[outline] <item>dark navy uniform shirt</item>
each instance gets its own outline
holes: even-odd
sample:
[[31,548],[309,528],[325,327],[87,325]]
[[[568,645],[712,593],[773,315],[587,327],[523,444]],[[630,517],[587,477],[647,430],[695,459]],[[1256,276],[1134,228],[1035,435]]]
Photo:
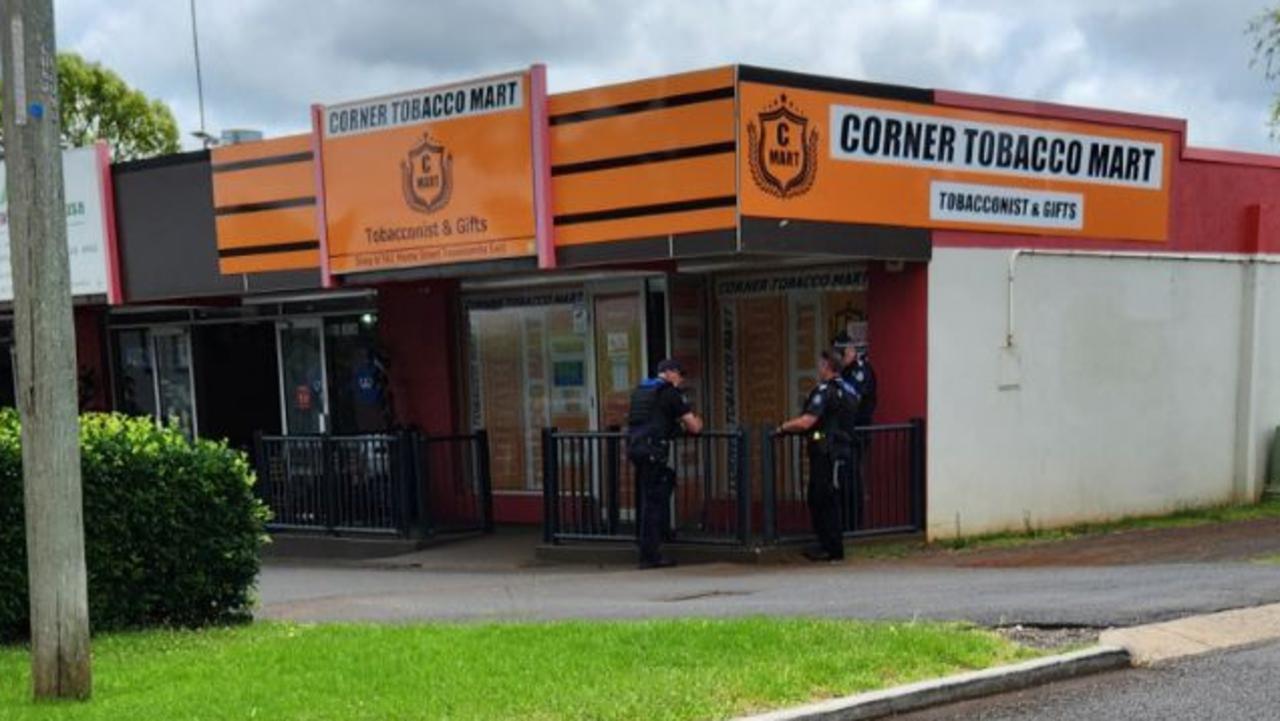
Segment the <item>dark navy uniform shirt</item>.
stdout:
[[858,396],[857,425],[871,425],[877,399],[877,382],[875,373],[870,363],[864,357],[860,357],[858,361],[845,368],[842,373],[842,377],[854,390]]
[[[809,433],[811,450],[823,452],[841,452],[852,437],[858,400],[857,392],[843,379],[838,377],[829,381],[821,382],[809,393],[804,405],[803,413],[815,416],[818,420]],[[841,439],[834,435],[839,431],[845,438]]]

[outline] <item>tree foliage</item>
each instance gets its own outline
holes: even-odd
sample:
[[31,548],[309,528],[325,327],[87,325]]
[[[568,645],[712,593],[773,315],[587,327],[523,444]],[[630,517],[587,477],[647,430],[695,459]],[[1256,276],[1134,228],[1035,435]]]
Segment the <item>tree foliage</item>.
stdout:
[[[1249,32],[1254,39],[1254,64],[1262,67],[1267,79],[1271,81],[1280,80],[1280,6],[1276,6],[1257,16],[1249,25]],[[1280,93],[1279,91],[1270,108],[1270,119],[1274,134],[1280,135]]]
[[179,148],[179,135],[176,120],[166,104],[149,98],[142,92],[130,87],[119,75],[98,63],[88,61],[73,53],[59,53],[57,60],[58,69],[61,134],[69,147],[78,147],[91,144],[97,140],[105,140],[111,147],[113,160],[129,160],[176,152]]

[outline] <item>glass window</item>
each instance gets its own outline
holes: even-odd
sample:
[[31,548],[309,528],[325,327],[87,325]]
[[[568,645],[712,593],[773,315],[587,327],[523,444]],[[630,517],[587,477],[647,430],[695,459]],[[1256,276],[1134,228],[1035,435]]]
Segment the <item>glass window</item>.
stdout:
[[285,432],[289,434],[312,434],[324,432],[325,397],[321,327],[318,320],[303,321],[283,321],[278,325]]
[[125,414],[156,417],[156,386],[151,353],[149,333],[143,328],[116,331],[117,367],[117,381],[116,386],[117,408]]
[[495,490],[520,490],[536,488],[541,476],[541,429],[550,425],[565,430],[586,430],[590,425],[590,402],[588,358],[589,317],[584,301],[509,307],[497,303],[468,311],[470,369],[470,404],[473,427],[488,429],[490,448],[490,471]]
[[186,329],[157,332],[154,336],[155,356],[159,396],[159,417],[163,422],[177,424],[188,436],[195,437],[196,427],[190,337]]
[[0,407],[16,407],[16,379],[14,346],[9,344],[0,344]]
[[379,352],[377,345],[377,316],[371,312],[363,315],[328,319],[325,324],[325,348],[330,404],[331,432],[341,434],[385,432],[391,424],[388,400],[388,383],[385,360]]

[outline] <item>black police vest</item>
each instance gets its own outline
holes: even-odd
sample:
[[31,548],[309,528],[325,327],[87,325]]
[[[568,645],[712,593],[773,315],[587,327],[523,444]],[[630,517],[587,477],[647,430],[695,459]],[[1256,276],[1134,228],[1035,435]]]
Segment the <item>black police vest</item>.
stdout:
[[849,394],[836,382],[826,382],[819,392],[823,394],[823,412],[819,420],[818,427],[811,437],[811,452],[843,456],[850,452],[856,423],[856,397]]
[[644,457],[665,455],[665,442],[671,434],[670,421],[663,413],[659,412],[658,401],[661,393],[668,385],[666,381],[659,379],[645,379],[632,391],[627,421],[628,454],[634,457]]

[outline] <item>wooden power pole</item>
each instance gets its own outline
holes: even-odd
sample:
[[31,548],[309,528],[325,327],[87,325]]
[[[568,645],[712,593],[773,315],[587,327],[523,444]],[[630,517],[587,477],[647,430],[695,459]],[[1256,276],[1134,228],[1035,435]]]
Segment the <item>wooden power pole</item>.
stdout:
[[32,645],[32,680],[36,699],[90,697],[91,679],[78,420],[78,399],[73,318],[71,302],[61,150],[55,38],[52,0],[0,0],[0,46],[3,50],[3,127],[14,296],[18,403],[20,411]]

